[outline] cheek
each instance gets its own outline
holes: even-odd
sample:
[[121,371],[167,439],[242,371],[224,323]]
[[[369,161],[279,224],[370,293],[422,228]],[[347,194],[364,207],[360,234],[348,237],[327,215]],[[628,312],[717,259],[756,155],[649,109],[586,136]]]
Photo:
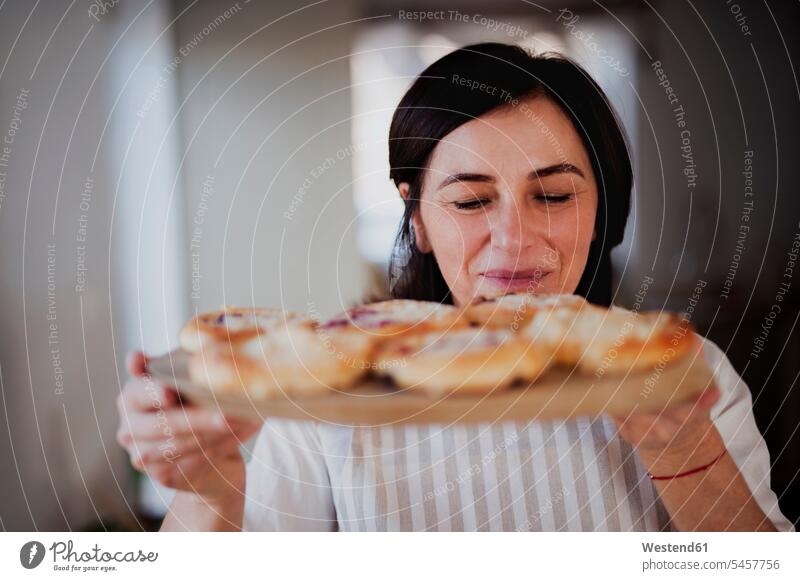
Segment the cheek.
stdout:
[[551,242],[556,248],[561,259],[562,281],[574,281],[576,285],[583,273],[592,239],[594,228],[596,208],[593,206],[582,208],[577,208],[565,213],[556,221],[551,231]]
[[485,238],[487,226],[485,217],[478,215],[467,215],[448,212],[438,207],[431,207],[421,213],[426,227],[429,241],[445,278],[449,282],[466,266],[480,248],[481,240]]
[[592,237],[594,224],[594,216],[577,210],[570,209],[550,218],[550,239],[565,259],[574,254],[579,254],[587,249]]

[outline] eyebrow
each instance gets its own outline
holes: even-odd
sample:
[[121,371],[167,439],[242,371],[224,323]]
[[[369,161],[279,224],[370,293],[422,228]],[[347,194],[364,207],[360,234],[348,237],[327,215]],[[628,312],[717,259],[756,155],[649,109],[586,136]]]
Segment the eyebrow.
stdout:
[[[529,173],[528,180],[533,180],[540,179],[554,175],[568,173],[575,174],[585,179],[584,173],[577,167],[569,163],[561,163],[535,169]],[[456,173],[446,177],[438,186],[437,191],[447,186],[457,182],[470,182],[493,183],[496,181],[494,177],[484,174],[470,173]]]

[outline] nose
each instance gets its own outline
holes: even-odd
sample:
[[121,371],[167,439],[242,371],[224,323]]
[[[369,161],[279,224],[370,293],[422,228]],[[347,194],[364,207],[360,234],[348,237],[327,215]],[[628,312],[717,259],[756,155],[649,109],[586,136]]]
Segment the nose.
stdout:
[[500,203],[498,210],[495,214],[491,227],[492,247],[506,255],[515,256],[524,252],[535,246],[542,237],[535,224],[536,219],[528,205],[514,198]]

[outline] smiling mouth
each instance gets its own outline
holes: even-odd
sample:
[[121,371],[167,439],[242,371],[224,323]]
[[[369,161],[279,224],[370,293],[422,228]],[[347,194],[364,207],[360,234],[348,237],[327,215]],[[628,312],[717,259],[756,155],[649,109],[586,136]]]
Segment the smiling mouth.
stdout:
[[480,274],[485,280],[494,286],[517,290],[521,288],[529,287],[532,292],[541,285],[543,279],[553,272],[540,269],[524,270],[515,271],[498,269],[484,272]]

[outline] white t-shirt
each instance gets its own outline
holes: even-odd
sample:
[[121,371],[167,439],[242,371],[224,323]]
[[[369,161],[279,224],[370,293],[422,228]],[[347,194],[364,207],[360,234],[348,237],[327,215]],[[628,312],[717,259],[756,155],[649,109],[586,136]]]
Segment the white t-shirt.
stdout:
[[[343,427],[311,422],[268,419],[257,438],[247,469],[244,530],[257,531],[411,530],[570,531],[646,531],[671,530],[670,519],[635,451],[617,435],[613,422],[604,415],[596,419],[581,418],[563,421],[511,422],[490,424],[402,425],[379,427]],[[793,531],[793,525],[782,515],[770,485],[770,460],[767,448],[754,421],[750,391],[717,345],[703,338],[705,358],[722,393],[710,415],[759,506],[779,531]]]

